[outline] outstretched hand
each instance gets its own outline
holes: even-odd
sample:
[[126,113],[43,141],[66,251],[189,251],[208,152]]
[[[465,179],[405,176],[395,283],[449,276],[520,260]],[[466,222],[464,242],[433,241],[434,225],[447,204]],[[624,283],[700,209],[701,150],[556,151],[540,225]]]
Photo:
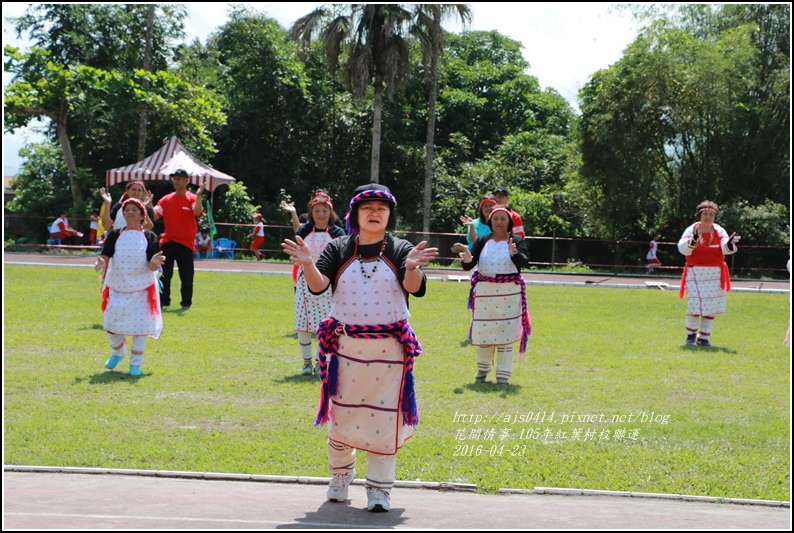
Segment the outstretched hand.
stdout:
[[153,256],[149,263],[154,266],[156,267],[151,270],[156,270],[161,266],[162,266],[165,260],[164,252],[160,251],[153,255]]
[[102,186],[99,190],[100,196],[103,201],[109,204],[113,201],[112,200],[110,193],[106,191],[107,190],[103,187]]
[[298,264],[304,264],[313,263],[313,260],[310,248],[301,237],[296,235],[295,240],[285,239],[281,244],[283,250],[289,257],[292,262]]
[[280,208],[288,212],[295,213],[296,213],[296,209],[293,204],[287,202],[283,200],[282,200],[280,204]]
[[427,248],[427,241],[421,241],[409,252],[406,258],[406,270],[414,270],[419,267],[427,266],[427,264],[438,256],[438,248]]

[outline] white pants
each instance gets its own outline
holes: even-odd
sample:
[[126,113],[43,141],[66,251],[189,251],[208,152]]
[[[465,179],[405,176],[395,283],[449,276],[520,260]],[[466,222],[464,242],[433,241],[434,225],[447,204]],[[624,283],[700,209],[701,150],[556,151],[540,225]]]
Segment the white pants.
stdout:
[[[132,335],[132,347],[130,355],[130,366],[141,366],[143,361],[143,357],[147,339],[147,335]],[[126,356],[127,348],[126,335],[108,333],[108,337],[111,348],[111,354],[123,358]]]
[[[380,489],[389,494],[394,485],[396,477],[396,455],[384,455],[371,452],[367,452],[367,468],[365,486]],[[330,470],[332,474],[347,474],[355,468],[356,462],[356,449],[333,442],[329,440],[327,444],[327,452]]]
[[[513,363],[513,345],[496,346],[496,378],[499,380],[509,380],[512,373]],[[477,368],[479,373],[487,374],[492,368],[494,356],[494,345],[486,345],[484,346],[475,346],[476,354]]]
[[301,331],[297,331],[297,336],[300,348],[301,356],[304,361],[305,365],[310,365],[312,358],[312,334],[308,332]]
[[695,316],[687,315],[685,325],[687,335],[698,334],[698,338],[708,340],[712,331],[715,316]]

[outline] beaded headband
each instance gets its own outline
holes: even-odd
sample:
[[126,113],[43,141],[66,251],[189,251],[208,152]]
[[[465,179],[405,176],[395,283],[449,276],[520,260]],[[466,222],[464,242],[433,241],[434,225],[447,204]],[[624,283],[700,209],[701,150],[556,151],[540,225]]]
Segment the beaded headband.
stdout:
[[124,200],[121,206],[122,212],[127,205],[130,204],[136,205],[141,211],[143,215],[145,220],[147,216],[146,210],[144,204],[140,200],[133,198],[128,198]]
[[350,204],[351,209],[357,204],[367,200],[381,200],[389,202],[396,206],[397,202],[394,196],[390,192],[379,190],[367,190],[358,194],[351,199]]
[[709,207],[706,207],[699,209],[697,213],[698,215],[705,212],[706,213],[712,213],[716,214],[717,212],[717,210],[713,208]]
[[387,191],[377,190],[366,190],[352,197],[349,205],[350,209],[344,218],[347,231],[349,235],[354,235],[358,233],[356,229],[352,227],[350,220],[352,209],[361,202],[371,200],[380,200],[390,202],[394,208],[396,206],[397,202],[394,196]]

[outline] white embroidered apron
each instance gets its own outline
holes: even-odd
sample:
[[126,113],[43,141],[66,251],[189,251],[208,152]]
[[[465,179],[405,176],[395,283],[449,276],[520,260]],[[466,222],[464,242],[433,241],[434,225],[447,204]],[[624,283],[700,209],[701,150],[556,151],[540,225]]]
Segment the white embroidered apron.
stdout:
[[[400,408],[404,376],[404,355],[402,345],[393,337],[382,339],[363,339],[340,335],[339,340],[337,394],[331,398],[329,429],[329,439],[354,448],[386,455],[394,454],[413,433],[413,426],[403,426],[403,416]],[[356,257],[341,274],[332,301],[331,315],[341,323],[366,325],[389,324],[409,318],[409,314],[403,290],[396,275],[383,261],[364,260],[364,268],[369,276],[377,263],[377,269],[368,280],[361,272],[361,261]]]
[[[514,283],[498,283],[481,281],[476,283],[474,290],[474,309],[472,313],[471,334],[471,344],[477,346],[488,345],[508,345],[520,340],[523,332],[522,317],[522,287]],[[499,274],[510,274],[519,272],[509,255],[508,241],[500,241],[488,240],[480,254],[477,267],[481,275],[493,277]]]
[[[315,333],[321,320],[327,317],[331,308],[331,288],[318,295],[312,294],[308,289],[303,270],[301,265],[297,278],[294,302],[294,331]],[[329,232],[311,232],[304,240],[309,246],[313,260],[316,262],[322,253],[326,245],[333,240]]]
[[687,270],[686,286],[687,296],[687,315],[700,316],[712,316],[726,313],[726,293],[721,287],[721,268],[714,266],[689,266]]
[[149,286],[157,284],[155,272],[149,270],[146,255],[148,243],[142,231],[132,230],[123,230],[116,241],[114,255],[110,260],[104,283],[110,289],[106,308],[104,312],[104,329],[111,333],[126,335],[146,335],[158,339],[163,329],[163,323],[159,305],[159,298],[155,298],[157,305],[157,314],[151,314],[149,308]]

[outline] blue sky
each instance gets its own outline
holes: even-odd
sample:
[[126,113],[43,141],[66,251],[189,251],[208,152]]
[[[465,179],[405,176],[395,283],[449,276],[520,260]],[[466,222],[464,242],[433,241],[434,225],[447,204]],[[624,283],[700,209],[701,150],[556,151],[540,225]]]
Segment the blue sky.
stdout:
[[[637,26],[627,14],[613,10],[616,4],[606,3],[508,3],[469,3],[474,18],[468,30],[496,30],[523,44],[524,56],[530,64],[528,74],[536,76],[543,88],[553,87],[577,109],[577,93],[593,72],[608,67],[620,58],[623,50],[637,35]],[[190,15],[186,28],[189,42],[197,37],[203,39],[226,21],[229,3],[206,2],[202,3],[188,3]],[[298,18],[322,4],[297,2],[273,3],[254,3],[245,4],[278,20],[286,28]],[[20,130],[13,135],[3,134],[3,166],[5,175],[11,175],[17,172],[21,163],[18,152],[25,143],[38,141],[41,137],[29,130]],[[29,3],[3,2],[3,45],[9,44],[24,47],[28,44],[17,40],[5,17],[20,16]],[[460,27],[447,23],[446,28],[460,32]],[[10,76],[4,72],[3,79],[4,85],[10,82]]]

